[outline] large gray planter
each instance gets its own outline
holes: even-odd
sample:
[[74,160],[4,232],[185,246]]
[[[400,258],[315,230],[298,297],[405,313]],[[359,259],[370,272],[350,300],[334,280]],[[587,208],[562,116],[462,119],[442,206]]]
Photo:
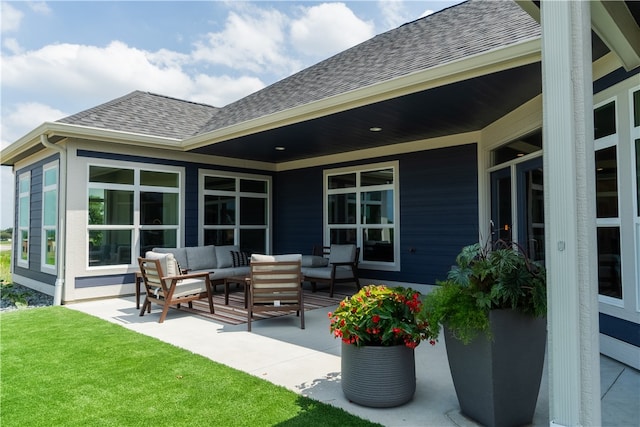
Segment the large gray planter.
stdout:
[[493,336],[492,341],[481,335],[467,345],[456,339],[446,327],[444,329],[447,354],[454,385],[462,413],[486,426],[495,427],[519,426],[531,423],[535,410],[542,374],[546,342],[546,318],[535,318],[521,314],[512,310],[495,310],[490,313],[490,323]]
[[365,406],[381,408],[399,406],[411,400],[416,389],[415,360],[414,350],[403,345],[383,347],[371,346],[357,347],[353,345],[342,343],[341,368],[341,385],[346,398],[352,402]]

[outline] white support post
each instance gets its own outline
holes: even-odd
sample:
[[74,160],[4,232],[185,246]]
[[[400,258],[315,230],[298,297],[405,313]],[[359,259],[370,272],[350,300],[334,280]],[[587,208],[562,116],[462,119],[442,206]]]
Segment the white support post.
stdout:
[[593,142],[593,106],[590,3],[580,1],[552,1],[542,0],[541,5],[543,101],[543,128],[545,207],[546,257],[548,285],[548,312],[549,412],[551,425],[577,426],[601,425],[599,361],[599,325],[598,321],[595,192],[595,166]]

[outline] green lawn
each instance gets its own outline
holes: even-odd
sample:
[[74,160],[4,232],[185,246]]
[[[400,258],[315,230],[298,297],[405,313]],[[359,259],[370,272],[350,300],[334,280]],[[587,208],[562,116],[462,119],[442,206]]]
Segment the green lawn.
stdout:
[[11,281],[10,266],[11,252],[10,250],[0,250],[0,280],[6,283],[12,282]]
[[299,426],[377,426],[341,410],[301,396],[284,388],[119,326],[67,308],[59,306],[12,311],[0,314],[1,400],[0,424],[4,427],[21,426]]

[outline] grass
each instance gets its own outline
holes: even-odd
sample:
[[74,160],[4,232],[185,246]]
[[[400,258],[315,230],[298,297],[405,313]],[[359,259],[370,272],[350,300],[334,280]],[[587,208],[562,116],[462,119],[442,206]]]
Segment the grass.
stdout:
[[0,281],[4,283],[11,283],[10,265],[11,255],[11,250],[2,250],[0,253]]
[[1,400],[0,424],[4,427],[21,426],[257,426],[377,426],[342,410],[299,395],[284,388],[125,328],[61,306],[7,312],[0,314]]

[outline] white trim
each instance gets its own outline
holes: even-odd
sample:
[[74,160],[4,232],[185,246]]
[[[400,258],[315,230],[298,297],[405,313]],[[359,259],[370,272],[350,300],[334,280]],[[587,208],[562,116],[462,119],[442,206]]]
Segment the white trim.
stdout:
[[[17,178],[18,188],[18,197],[17,210],[18,214],[17,229],[17,235],[15,239],[15,244],[17,248],[15,255],[16,255],[16,265],[25,268],[29,268],[29,254],[32,241],[31,230],[31,217],[30,213],[31,205],[31,169],[25,172],[19,173]],[[22,238],[22,233],[26,230],[27,234],[27,250],[26,259],[22,259],[22,247],[23,243]],[[22,226],[22,199],[26,199],[27,203],[27,211],[26,216],[27,226]],[[27,181],[28,188],[26,191],[22,191],[22,181]]]
[[[57,270],[59,241],[60,237],[58,231],[58,224],[60,212],[59,207],[59,190],[60,172],[59,161],[55,160],[43,166],[42,171],[42,201],[41,205],[42,211],[41,215],[42,221],[41,227],[42,231],[41,240],[41,271],[50,274],[56,274]],[[45,225],[46,211],[46,200],[45,193],[56,191],[56,211],[54,224]],[[46,263],[47,259],[47,231],[53,230],[55,234],[55,255],[54,264],[51,265]],[[56,184],[45,186],[46,172],[53,169],[56,169]]]
[[[234,229],[234,244],[240,245],[240,230],[253,229],[265,230],[265,253],[272,253],[272,198],[273,192],[272,181],[272,177],[267,175],[262,175],[240,172],[235,172],[207,169],[199,169],[198,174],[198,239],[199,245],[204,245],[205,235],[205,229]],[[204,197],[207,195],[221,195],[235,198],[235,215],[234,224],[215,226],[205,226],[204,222],[205,214],[205,206]],[[240,204],[241,197],[248,197],[266,200],[266,224],[254,226],[240,224],[240,217],[241,213]],[[235,180],[236,187],[234,191],[205,190],[205,177],[215,177],[226,178]],[[260,181],[265,181],[267,188],[265,193],[241,192],[240,183],[241,179]]]
[[[183,167],[163,165],[149,163],[122,161],[94,158],[85,158],[84,171],[86,178],[85,194],[83,203],[85,211],[83,226],[84,231],[83,243],[85,264],[81,267],[86,273],[100,271],[107,271],[114,272],[123,268],[130,269],[135,269],[137,265],[136,260],[140,250],[141,238],[141,232],[155,227],[141,224],[140,211],[140,194],[146,191],[177,194],[177,223],[154,228],[165,230],[175,230],[177,245],[183,244],[184,206],[185,171]],[[113,224],[89,224],[89,193],[92,188],[99,189],[109,189],[133,192],[132,224],[121,225]],[[110,231],[125,230],[130,230],[131,234],[129,243],[131,254],[131,262],[115,264],[91,266],[88,252],[89,244],[89,235],[92,230],[106,230]],[[133,170],[133,184],[116,184],[93,182],[89,181],[90,168],[94,166]],[[140,171],[171,173],[177,174],[178,187],[159,187],[140,184]]]
[[[400,174],[399,161],[377,163],[352,166],[323,170],[323,245],[330,246],[330,229],[356,229],[356,245],[361,248],[359,268],[384,271],[401,271],[400,240],[401,231],[400,216],[400,190],[399,186]],[[359,221],[362,217],[361,210],[362,205],[360,195],[368,190],[376,191],[376,189],[393,190],[393,197],[394,221],[391,226],[383,227],[369,227]],[[361,232],[365,228],[383,228],[393,230],[394,236],[393,246],[394,256],[394,262],[364,261],[364,243]],[[356,220],[355,224],[329,225],[328,220],[328,208],[327,203],[329,194],[346,194],[355,192],[356,198]],[[393,185],[362,187],[360,181],[360,174],[363,172],[380,170],[383,169],[393,169]],[[354,173],[356,177],[356,186],[350,188],[329,190],[328,185],[329,176]]]

